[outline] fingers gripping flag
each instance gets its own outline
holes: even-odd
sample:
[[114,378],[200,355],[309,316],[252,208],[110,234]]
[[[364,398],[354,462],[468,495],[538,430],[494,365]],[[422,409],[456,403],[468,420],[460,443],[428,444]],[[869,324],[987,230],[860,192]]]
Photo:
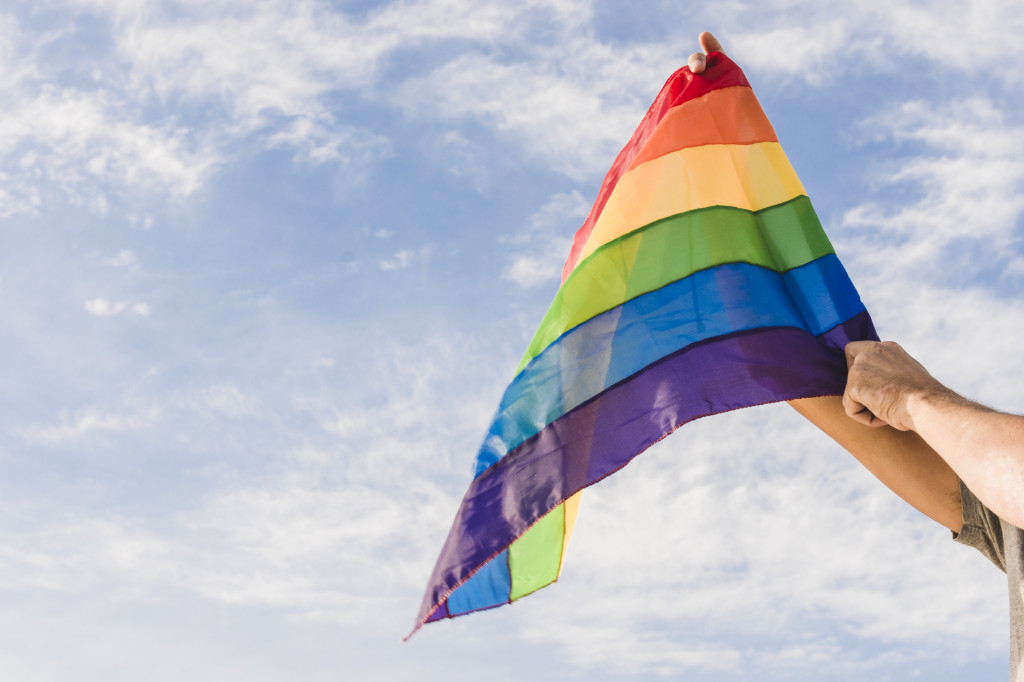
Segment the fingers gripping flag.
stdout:
[[587,219],[576,234],[559,289],[503,397],[477,458],[476,475],[462,502],[432,574],[413,632],[425,623],[509,603],[557,580],[576,518],[580,491],[624,466],[638,454],[693,419],[758,404],[843,393],[846,376],[844,346],[851,340],[877,339],[873,325],[742,71],[722,53],[711,53],[706,71],[696,76],[684,67],[671,76],[606,176]]

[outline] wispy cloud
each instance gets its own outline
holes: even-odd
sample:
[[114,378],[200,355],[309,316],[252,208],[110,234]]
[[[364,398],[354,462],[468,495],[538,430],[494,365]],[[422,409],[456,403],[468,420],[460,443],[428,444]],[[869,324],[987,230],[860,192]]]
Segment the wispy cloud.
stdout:
[[415,262],[421,260],[429,258],[433,250],[429,245],[418,250],[404,249],[397,252],[390,257],[379,261],[378,265],[381,271],[392,271],[405,269]]
[[722,34],[728,49],[741,56],[746,67],[765,76],[804,80],[819,85],[852,71],[891,74],[905,68],[909,60],[925,60],[961,78],[978,78],[1012,87],[1021,80],[1017,69],[989,69],[993,63],[1019,63],[1024,51],[1016,37],[1024,24],[1024,10],[1018,5],[997,0],[982,0],[967,7],[945,0],[924,6],[909,2],[874,3],[801,0],[778,0],[753,6],[747,3],[726,3],[715,8],[716,23],[736,28]]
[[122,589],[130,590],[136,587],[141,576],[166,575],[161,567],[173,554],[174,545],[139,523],[114,513],[103,513],[86,516],[44,508],[38,504],[16,503],[8,500],[0,512],[0,518],[9,523],[11,518],[26,513],[43,519],[42,523],[14,527],[5,524],[8,540],[0,551],[0,581],[6,589],[33,590],[41,589],[69,594],[113,577],[122,584]]
[[[317,164],[332,162],[342,163],[347,166],[359,168],[364,166],[370,161],[390,154],[390,144],[386,137],[369,131],[338,125],[329,119],[319,122],[307,117],[299,117],[266,137],[266,143],[269,148],[287,147],[295,150],[296,160]],[[352,182],[352,177],[349,173],[347,181]]]
[[[933,262],[954,242],[967,240],[996,259],[1014,237],[1014,228],[1024,208],[1024,163],[1021,159],[1021,127],[1006,121],[1003,113],[988,100],[975,98],[937,107],[922,101],[911,101],[863,123],[864,131],[891,144],[908,146],[913,152],[897,162],[878,169],[874,182],[880,186],[908,186],[921,194],[912,202],[901,201],[894,211],[886,213],[884,204],[862,206],[849,210],[843,225],[862,233],[870,231],[874,239],[903,245],[902,256],[912,258],[905,265],[917,268],[923,262]],[[964,262],[959,269],[961,273],[971,264]],[[992,262],[986,259],[985,268],[991,267]]]
[[0,169],[9,179],[0,198],[0,216],[38,211],[43,192],[54,187],[72,201],[102,214],[108,207],[104,192],[129,187],[163,193],[179,198],[192,194],[217,162],[216,156],[199,146],[189,131],[170,120],[155,123],[145,122],[133,109],[129,93],[82,85],[64,85],[43,58],[47,44],[38,45],[24,34],[17,20],[7,15],[0,23],[0,62],[11,65],[0,82],[0,91],[6,103],[4,120],[0,123]]
[[248,395],[235,386],[229,384],[209,387],[200,391],[192,403],[202,412],[211,416],[236,418],[254,414],[257,410],[258,404],[256,399]]
[[504,271],[502,277],[526,288],[559,281],[564,261],[571,245],[571,236],[585,218],[589,207],[579,192],[554,194],[529,220],[527,227],[520,233],[504,240],[513,247],[513,260]]
[[103,298],[96,298],[85,302],[85,308],[90,315],[101,317],[112,317],[126,313],[130,313],[147,318],[151,313],[152,309],[148,303],[133,303],[128,301],[112,302]]
[[430,111],[453,120],[468,117],[480,119],[513,142],[530,157],[575,180],[588,179],[603,171],[643,114],[648,99],[656,93],[653,84],[669,74],[676,51],[668,47],[633,48],[623,53],[590,38],[567,38],[550,46],[532,49],[530,58],[509,63],[489,54],[471,53],[461,55],[424,77],[410,80],[399,91],[398,103],[417,102],[417,108],[407,107],[412,112]]
[[95,407],[83,408],[70,413],[66,412],[61,415],[58,424],[38,424],[15,429],[17,435],[28,442],[48,444],[56,444],[79,439],[91,434],[108,432],[113,433],[139,430],[149,428],[157,422],[161,413],[156,405],[139,405],[124,411],[113,411]]
[[118,0],[96,0],[84,4],[110,19],[117,49],[134,92],[153,94],[164,101],[206,102],[221,112],[214,125],[213,149],[219,149],[238,137],[269,129],[263,140],[268,147],[292,147],[298,158],[315,163],[336,162],[349,164],[389,153],[389,141],[381,133],[352,125],[334,116],[338,94],[373,87],[385,61],[399,51],[456,37],[483,43],[504,36],[519,11],[499,2],[473,3],[461,1],[393,2],[358,19],[313,0],[294,2],[279,0],[251,5],[236,2],[198,3],[186,0],[172,3],[125,3]]
[[138,261],[138,257],[132,250],[126,249],[121,249],[115,256],[105,259],[104,263],[112,267],[123,268],[131,267],[136,265]]

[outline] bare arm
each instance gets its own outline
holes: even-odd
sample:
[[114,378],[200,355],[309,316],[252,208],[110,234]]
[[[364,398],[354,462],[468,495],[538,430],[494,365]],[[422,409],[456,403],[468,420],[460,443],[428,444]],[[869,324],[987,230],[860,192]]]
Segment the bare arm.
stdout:
[[843,402],[846,413],[854,420],[869,427],[895,428],[902,432],[915,432],[940,456],[982,503],[1002,519],[1018,527],[1024,527],[1024,417],[998,412],[964,398],[942,385],[896,343],[853,342],[846,349],[849,368],[848,382]]
[[908,503],[934,520],[955,532],[959,532],[962,526],[962,514],[957,475],[949,465],[923,440],[915,432],[899,431],[891,427],[872,428],[849,418],[844,410],[842,398],[834,396],[789,401],[790,405],[848,451],[878,479]]

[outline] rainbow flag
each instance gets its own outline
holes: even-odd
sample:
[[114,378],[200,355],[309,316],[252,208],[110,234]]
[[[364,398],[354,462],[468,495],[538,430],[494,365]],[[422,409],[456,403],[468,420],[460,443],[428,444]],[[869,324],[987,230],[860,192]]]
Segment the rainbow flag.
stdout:
[[843,394],[846,377],[844,346],[851,340],[877,339],[873,325],[742,71],[722,53],[711,53],[705,73],[696,75],[684,67],[671,76],[606,176],[590,215],[575,237],[559,289],[503,397],[477,458],[476,473],[436,563],[413,632],[425,623],[510,603],[555,581],[561,572],[582,489],[617,471],[638,454],[692,419],[749,406],[798,398]]

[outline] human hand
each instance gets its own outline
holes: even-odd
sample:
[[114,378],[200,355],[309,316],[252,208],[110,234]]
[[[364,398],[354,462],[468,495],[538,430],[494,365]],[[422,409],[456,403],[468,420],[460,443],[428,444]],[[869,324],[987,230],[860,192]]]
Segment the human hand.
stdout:
[[904,431],[914,429],[911,405],[914,398],[951,392],[929,374],[926,369],[895,342],[858,341],[849,343],[845,349],[848,367],[848,378],[843,400],[844,409],[847,415],[857,421],[870,426],[883,426],[887,424]]
[[723,50],[719,41],[709,32],[705,31],[700,34],[699,40],[703,53],[700,52],[694,53],[688,58],[688,65],[692,73],[697,74],[702,73],[706,67],[706,55],[712,52],[722,52]]

